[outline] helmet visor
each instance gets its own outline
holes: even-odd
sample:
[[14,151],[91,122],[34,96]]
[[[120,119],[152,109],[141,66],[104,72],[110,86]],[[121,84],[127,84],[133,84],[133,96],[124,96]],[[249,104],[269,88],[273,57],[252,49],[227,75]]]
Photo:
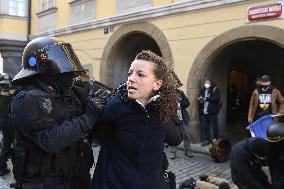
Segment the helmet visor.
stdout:
[[74,51],[70,43],[60,43],[51,47],[46,51],[47,55],[47,59],[55,63],[60,72],[61,73],[74,72],[78,72],[82,74],[83,76],[85,73],[85,71],[79,60]]

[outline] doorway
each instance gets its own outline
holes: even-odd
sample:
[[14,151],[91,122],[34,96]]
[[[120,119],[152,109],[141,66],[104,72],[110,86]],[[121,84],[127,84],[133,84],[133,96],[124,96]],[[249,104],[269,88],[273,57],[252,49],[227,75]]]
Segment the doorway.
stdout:
[[212,61],[207,70],[205,75],[215,81],[219,85],[221,92],[221,98],[224,103],[219,115],[219,125],[223,131],[223,136],[229,135],[231,137],[241,138],[249,136],[248,130],[245,128],[248,126],[247,115],[249,107],[250,97],[255,87],[255,78],[262,75],[267,74],[271,76],[272,80],[272,85],[279,89],[283,95],[284,81],[281,77],[284,70],[284,65],[282,61],[284,60],[284,49],[276,44],[267,41],[255,39],[256,40],[251,40],[236,42],[229,45],[220,51],[216,57]]

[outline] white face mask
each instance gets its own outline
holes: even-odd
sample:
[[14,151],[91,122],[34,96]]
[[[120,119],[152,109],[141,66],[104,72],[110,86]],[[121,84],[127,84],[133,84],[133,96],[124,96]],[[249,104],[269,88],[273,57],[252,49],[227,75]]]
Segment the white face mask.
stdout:
[[208,88],[206,89],[210,88],[211,85],[208,83],[207,82],[204,86],[206,87],[204,88]]

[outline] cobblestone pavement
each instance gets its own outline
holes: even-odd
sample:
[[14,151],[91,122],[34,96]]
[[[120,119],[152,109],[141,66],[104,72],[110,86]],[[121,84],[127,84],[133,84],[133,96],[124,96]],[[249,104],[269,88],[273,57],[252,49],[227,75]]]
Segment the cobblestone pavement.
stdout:
[[[176,159],[172,160],[169,159],[169,170],[170,170],[176,174],[176,182],[178,186],[182,181],[183,181],[192,177],[196,179],[198,179],[200,175],[209,175],[224,178],[231,182],[231,178],[230,171],[229,162],[219,163],[214,162],[212,158],[207,155],[199,154],[195,153],[193,158],[189,158],[185,156],[182,152],[183,151],[178,151]],[[168,150],[166,149],[167,154],[169,154]]]
[[[179,150],[177,154],[177,158],[173,160],[169,160],[169,170],[170,170],[176,174],[176,181],[178,186],[182,181],[183,181],[191,177],[193,177],[197,179],[199,176],[203,174],[216,176],[224,178],[230,181],[231,181],[229,165],[229,162],[221,163],[215,163],[209,156],[200,154],[194,154],[194,158],[189,158],[187,157]],[[10,174],[0,177],[0,189],[6,189],[10,188],[10,183],[14,182],[13,176],[11,172]],[[99,149],[97,146],[94,150],[95,160],[96,160],[98,155]],[[169,149],[165,149],[165,150],[167,154],[169,153]],[[9,162],[9,167],[12,167],[11,162]],[[91,171],[92,173],[94,169],[94,166]]]

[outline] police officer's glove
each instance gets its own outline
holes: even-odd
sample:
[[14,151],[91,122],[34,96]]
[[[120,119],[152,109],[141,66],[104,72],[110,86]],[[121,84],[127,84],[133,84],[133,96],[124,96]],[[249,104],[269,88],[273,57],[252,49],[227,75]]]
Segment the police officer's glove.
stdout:
[[90,89],[90,91],[89,95],[86,99],[85,101],[87,106],[87,109],[86,109],[88,112],[100,115],[103,111],[106,105],[112,94],[111,93],[109,90],[106,90],[100,89],[94,93],[93,94],[92,89]]
[[72,85],[72,89],[74,92],[83,103],[88,96],[89,96],[90,90],[90,82],[88,81],[82,81],[81,79],[77,78],[75,78]]
[[207,181],[208,179],[208,175],[202,175],[198,177],[200,178],[199,179],[202,181]]
[[184,188],[194,189],[196,185],[196,180],[194,178],[190,178],[184,181],[184,182],[180,184],[179,189],[186,189]]
[[230,189],[230,188],[229,184],[225,182],[221,182],[219,186],[219,189]]

